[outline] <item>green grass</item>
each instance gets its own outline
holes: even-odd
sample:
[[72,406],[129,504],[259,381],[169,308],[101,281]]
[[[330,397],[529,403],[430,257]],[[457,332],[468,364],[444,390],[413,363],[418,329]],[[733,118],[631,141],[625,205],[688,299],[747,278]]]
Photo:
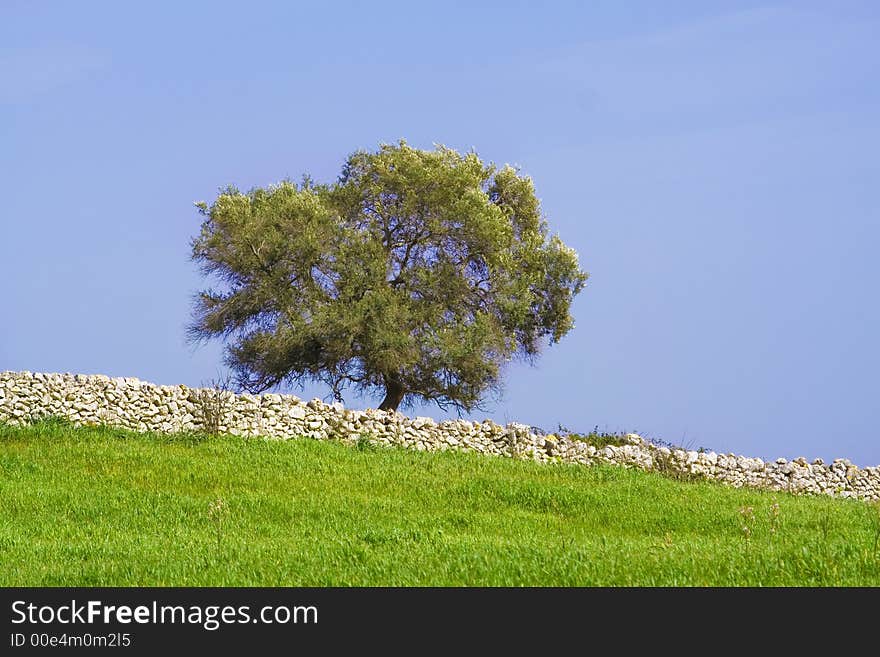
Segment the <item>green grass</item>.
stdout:
[[[880,585],[880,508],[862,502],[733,489],[707,482],[685,483],[625,468],[548,465],[462,453],[430,453],[310,440],[278,441],[217,437],[143,435],[103,428],[74,429],[52,421],[25,428],[0,427],[0,586],[100,586],[559,585]],[[752,507],[751,538],[744,538],[742,507]],[[779,503],[778,528],[771,532],[770,509]],[[223,503],[219,513],[210,508],[219,498]]]

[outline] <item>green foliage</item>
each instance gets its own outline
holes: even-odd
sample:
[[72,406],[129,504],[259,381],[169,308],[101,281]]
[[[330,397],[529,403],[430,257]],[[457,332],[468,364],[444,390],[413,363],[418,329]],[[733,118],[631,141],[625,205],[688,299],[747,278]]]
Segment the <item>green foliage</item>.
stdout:
[[0,586],[880,586],[880,506],[854,501],[731,488],[707,482],[686,483],[633,469],[609,466],[547,465],[477,454],[347,446],[338,441],[243,439],[225,436],[197,440],[95,427],[44,426],[0,429]]
[[597,424],[593,430],[586,434],[576,432],[560,424],[558,428],[557,434],[568,438],[574,440],[585,442],[596,447],[615,446],[619,446],[627,444],[626,433],[618,432],[600,431]]
[[339,399],[345,386],[387,393],[382,408],[392,408],[417,398],[469,410],[500,383],[503,365],[513,358],[533,359],[545,342],[556,343],[574,326],[569,306],[588,278],[579,268],[577,254],[554,235],[550,236],[530,179],[511,168],[484,164],[475,153],[462,154],[439,145],[433,152],[411,148],[402,141],[397,145],[382,145],[377,152],[357,151],[349,157],[337,182],[322,186],[306,178],[298,185],[288,181],[243,193],[230,186],[211,203],[197,204],[204,218],[200,233],[192,242],[192,255],[206,274],[215,276],[222,288],[205,290],[196,301],[190,335],[194,339],[228,338],[227,360],[243,389],[261,391],[281,383],[325,382]]

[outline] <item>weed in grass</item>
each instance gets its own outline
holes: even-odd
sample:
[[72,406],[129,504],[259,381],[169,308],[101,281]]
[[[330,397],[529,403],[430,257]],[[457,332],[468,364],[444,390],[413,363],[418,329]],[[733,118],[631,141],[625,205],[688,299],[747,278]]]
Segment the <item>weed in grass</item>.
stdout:
[[878,556],[878,546],[880,546],[880,499],[870,502],[870,508],[874,511],[873,516],[874,532],[872,554],[876,560]]
[[752,527],[755,519],[754,508],[751,506],[743,506],[739,508],[739,514],[741,518],[742,524],[741,530],[747,545],[749,544],[753,531]]
[[208,505],[208,516],[214,525],[216,541],[216,553],[219,558],[221,550],[222,542],[222,528],[224,516],[229,512],[226,504],[222,498],[219,497]]
[[67,417],[56,415],[40,413],[33,413],[28,416],[27,424],[39,433],[51,433],[55,431],[72,428],[73,424]]
[[672,533],[670,531],[666,531],[663,536],[662,540],[659,541],[652,544],[651,548],[652,552],[659,554],[665,553],[674,547],[674,542]]
[[771,540],[777,533],[780,526],[780,506],[778,502],[774,502],[770,507],[768,511],[769,528]]
[[819,525],[821,531],[822,537],[822,543],[827,545],[829,535],[831,528],[831,520],[828,514],[823,514],[820,520]]

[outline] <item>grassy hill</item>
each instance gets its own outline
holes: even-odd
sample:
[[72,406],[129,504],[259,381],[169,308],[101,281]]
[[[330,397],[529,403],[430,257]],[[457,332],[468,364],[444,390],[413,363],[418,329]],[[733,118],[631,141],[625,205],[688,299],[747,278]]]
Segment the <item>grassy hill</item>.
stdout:
[[465,453],[428,453],[313,440],[272,441],[226,437],[144,435],[104,428],[74,428],[50,421],[23,428],[0,427],[0,586],[118,585],[125,586],[527,585],[531,586],[658,585],[880,585],[880,506],[861,502],[734,489],[707,482],[680,482],[655,474],[608,466],[547,465]]

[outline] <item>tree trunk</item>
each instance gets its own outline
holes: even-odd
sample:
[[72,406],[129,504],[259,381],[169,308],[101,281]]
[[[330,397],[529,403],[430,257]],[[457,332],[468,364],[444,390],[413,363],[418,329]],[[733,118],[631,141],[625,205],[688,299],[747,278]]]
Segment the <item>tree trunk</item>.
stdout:
[[381,410],[392,411],[396,411],[404,396],[405,391],[401,383],[395,379],[385,378],[386,394],[384,399],[378,408]]

